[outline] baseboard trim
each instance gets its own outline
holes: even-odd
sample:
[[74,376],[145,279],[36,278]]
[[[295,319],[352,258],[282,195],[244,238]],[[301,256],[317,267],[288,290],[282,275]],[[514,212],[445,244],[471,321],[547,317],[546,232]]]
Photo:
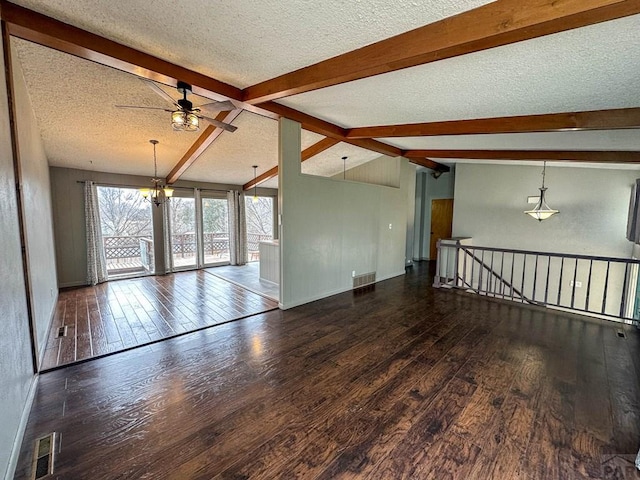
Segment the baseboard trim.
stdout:
[[[282,310],[285,310],[299,306],[346,292],[352,291],[354,287],[347,287],[345,288],[339,289],[321,294],[301,300],[296,301],[289,303],[284,303],[280,302],[278,307]],[[376,280],[375,284],[376,283],[400,276],[405,275],[405,269],[399,272],[392,273]]]
[[43,345],[39,345],[40,349],[38,361],[38,371],[40,371],[44,358],[47,344],[48,340],[48,335],[51,329],[55,316],[58,298],[59,296],[59,289],[53,301],[46,332],[47,332],[47,336],[42,344]]
[[34,401],[38,383],[39,375],[35,374],[32,379],[25,405],[22,413],[18,430],[15,437],[5,476],[5,480],[13,480],[18,462],[22,444],[28,421],[30,412]]
[[84,286],[88,286],[87,282],[85,281],[77,281],[75,282],[68,282],[59,284],[59,289],[66,288]]

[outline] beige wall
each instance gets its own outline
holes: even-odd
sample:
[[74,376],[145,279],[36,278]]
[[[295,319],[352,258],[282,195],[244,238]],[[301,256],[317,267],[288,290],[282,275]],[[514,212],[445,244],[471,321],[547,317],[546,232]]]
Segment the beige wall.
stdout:
[[55,307],[58,293],[53,235],[51,193],[48,163],[38,127],[32,108],[26,85],[19,62],[14,62],[13,68],[14,86],[17,107],[16,111],[24,207],[24,214],[28,252],[32,307],[32,314],[36,330],[37,346],[40,358],[44,353],[47,336]]
[[[2,417],[0,432],[0,476],[7,479],[12,478],[18,449],[28,412],[30,390],[34,385],[34,380],[28,319],[21,253],[11,139],[4,62],[0,57],[0,226],[0,286],[0,310],[3,316],[2,326],[3,330],[0,337],[0,410]],[[0,39],[0,47],[4,40]]]
[[406,158],[400,161],[400,188],[396,188],[300,174],[300,124],[283,118],[280,123],[279,201],[282,221],[280,228],[281,262],[281,306],[288,308],[351,289],[353,270],[357,275],[375,271],[379,280],[404,274],[408,207],[409,185],[415,181],[415,169],[410,167]]

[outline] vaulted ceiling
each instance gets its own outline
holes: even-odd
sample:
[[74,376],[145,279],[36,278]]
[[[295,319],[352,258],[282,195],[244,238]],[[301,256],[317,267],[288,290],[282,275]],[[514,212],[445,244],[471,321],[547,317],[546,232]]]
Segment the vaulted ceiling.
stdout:
[[[192,1],[180,4],[169,0],[114,2],[95,0],[22,0],[1,3],[2,17],[11,36],[13,58],[22,68],[50,164],[101,171],[150,175],[152,152],[148,139],[158,138],[159,173],[171,180],[181,179],[250,185],[255,164],[259,175],[277,166],[277,116],[283,115],[303,123],[303,172],[329,176],[342,171],[342,156],[348,156],[348,168],[384,155],[408,157],[417,164],[440,170],[457,161],[529,161],[534,160],[573,161],[601,165],[640,165],[640,0],[447,0],[412,2],[401,0],[326,1],[280,0]],[[239,128],[234,134],[205,126],[198,132],[173,132],[167,111],[118,109],[115,105],[167,106],[138,76],[153,80],[177,100],[176,80],[194,84],[194,105],[230,98],[239,109],[218,115]],[[275,176],[262,185],[278,186]]]

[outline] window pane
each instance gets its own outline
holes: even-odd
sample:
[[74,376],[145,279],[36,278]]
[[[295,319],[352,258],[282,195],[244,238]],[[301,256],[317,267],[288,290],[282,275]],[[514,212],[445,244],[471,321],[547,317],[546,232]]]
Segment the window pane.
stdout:
[[226,262],[230,262],[229,243],[228,212],[228,204],[226,199],[202,198],[204,257],[204,261],[205,265]]
[[97,186],[99,201],[101,228],[109,279],[119,275],[153,273],[154,269],[152,221],[151,212],[151,203],[144,200],[137,189],[129,188],[107,187]]
[[257,197],[256,201],[252,198],[247,198],[245,202],[247,233],[247,244],[249,256],[249,261],[259,261],[259,245],[260,241],[273,239],[273,229],[274,225],[273,210],[273,197]]
[[197,262],[197,250],[195,216],[195,202],[194,198],[174,197],[169,201],[169,206],[171,214],[171,238],[173,262],[174,268],[179,269],[187,267],[195,267]]

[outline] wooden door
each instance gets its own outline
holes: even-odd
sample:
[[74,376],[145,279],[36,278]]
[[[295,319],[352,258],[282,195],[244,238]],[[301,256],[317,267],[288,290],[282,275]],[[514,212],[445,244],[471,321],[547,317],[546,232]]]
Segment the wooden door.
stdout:
[[434,199],[431,203],[431,218],[430,241],[430,260],[435,260],[437,257],[437,251],[436,244],[439,239],[450,238],[452,234],[453,202],[453,199]]

